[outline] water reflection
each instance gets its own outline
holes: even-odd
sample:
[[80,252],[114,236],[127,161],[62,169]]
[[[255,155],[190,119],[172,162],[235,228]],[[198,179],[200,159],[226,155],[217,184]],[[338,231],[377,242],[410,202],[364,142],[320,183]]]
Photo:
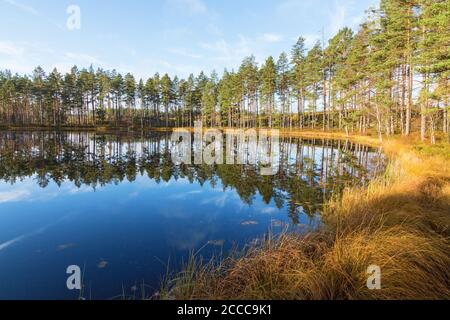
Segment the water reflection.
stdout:
[[[71,181],[81,192],[88,187],[94,190],[109,184],[119,184],[124,181],[133,182],[139,176],[145,176],[157,183],[183,179],[201,186],[208,181],[214,188],[219,180],[223,189],[231,188],[236,191],[243,203],[251,205],[255,195],[259,193],[267,205],[273,200],[279,209],[286,205],[293,223],[298,223],[298,214],[303,212],[310,216],[317,214],[324,202],[350,184],[364,184],[383,169],[381,150],[374,150],[369,147],[347,141],[336,141],[316,139],[285,138],[280,141],[279,156],[279,172],[274,176],[261,176],[256,165],[229,165],[225,164],[205,165],[175,165],[172,161],[170,153],[171,148],[170,135],[166,133],[152,133],[139,136],[115,135],[105,135],[87,132],[77,133],[31,132],[27,133],[3,132],[0,136],[0,180],[13,184],[27,177],[33,177],[41,188],[45,188],[51,181],[60,186],[65,181]],[[0,202],[19,200],[29,196],[25,190],[17,193],[6,192],[0,194]],[[173,194],[173,198],[181,199],[190,195],[184,194]],[[205,200],[220,203],[223,197]]]
[[364,184],[383,169],[383,158],[380,151],[350,142],[292,138],[280,139],[278,159],[279,169],[275,176],[262,176],[257,165],[176,165],[172,162],[170,133],[147,133],[143,135],[112,135],[84,132],[0,132],[0,299],[75,299],[78,293],[67,290],[65,269],[70,265],[84,266],[87,285],[92,292],[92,297],[102,299],[113,297],[143,281],[156,291],[169,259],[173,268],[193,250],[202,249],[201,253],[206,259],[212,255],[225,253],[234,246],[241,247],[261,237],[271,228],[275,233],[288,228],[303,231],[315,228],[320,221],[320,212],[324,202],[350,184]]

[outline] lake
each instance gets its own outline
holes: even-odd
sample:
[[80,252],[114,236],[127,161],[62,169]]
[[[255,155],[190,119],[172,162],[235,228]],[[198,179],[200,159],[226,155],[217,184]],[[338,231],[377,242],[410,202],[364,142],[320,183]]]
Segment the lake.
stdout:
[[102,134],[90,132],[18,132],[0,131],[0,299],[77,299],[80,292],[67,290],[67,266],[78,265],[83,271],[84,297],[88,299],[110,299],[123,294],[140,296],[143,282],[147,297],[158,290],[160,281],[168,270],[176,270],[192,251],[207,260],[214,255],[225,255],[232,249],[257,244],[269,231],[276,234],[286,230],[294,232],[305,232],[316,229],[321,223],[320,212],[324,203],[334,195],[339,195],[346,186],[365,184],[384,169],[384,160],[381,150],[350,142],[318,139],[280,138],[276,155],[278,168],[274,175],[261,175],[260,164],[193,164],[175,163],[172,158],[173,143],[170,133],[149,132],[141,134]]

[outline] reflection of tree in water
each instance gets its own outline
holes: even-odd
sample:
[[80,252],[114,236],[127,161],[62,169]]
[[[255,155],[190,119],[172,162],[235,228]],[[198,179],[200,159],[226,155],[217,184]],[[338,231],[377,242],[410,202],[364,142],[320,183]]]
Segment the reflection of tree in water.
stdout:
[[261,176],[257,165],[175,165],[172,161],[170,151],[170,135],[163,133],[154,133],[138,137],[115,135],[101,135],[93,133],[76,133],[30,132],[26,133],[4,132],[0,134],[0,179],[12,184],[26,177],[34,177],[39,185],[44,188],[53,180],[59,187],[66,179],[78,187],[86,185],[96,188],[110,184],[118,184],[125,180],[132,182],[139,176],[146,175],[157,183],[173,180],[186,179],[191,183],[196,183],[202,186],[208,181],[214,188],[220,183],[224,190],[228,188],[234,189],[244,203],[251,204],[256,195],[260,194],[264,202],[268,205],[272,200],[278,208],[287,207],[289,215],[294,223],[298,223],[300,214],[304,213],[311,217],[320,211],[323,203],[333,195],[341,193],[343,189],[350,184],[363,184],[381,171],[383,166],[383,158],[379,150],[373,150],[368,147],[346,141],[339,141],[291,138],[281,139],[279,157],[280,168],[278,174],[273,176]]

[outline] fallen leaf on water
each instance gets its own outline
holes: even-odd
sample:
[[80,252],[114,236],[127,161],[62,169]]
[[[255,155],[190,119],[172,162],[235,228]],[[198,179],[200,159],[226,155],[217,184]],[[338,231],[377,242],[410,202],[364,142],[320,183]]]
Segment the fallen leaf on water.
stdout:
[[256,221],[248,220],[250,221],[245,221],[241,223],[242,226],[257,225],[258,225],[258,222]]

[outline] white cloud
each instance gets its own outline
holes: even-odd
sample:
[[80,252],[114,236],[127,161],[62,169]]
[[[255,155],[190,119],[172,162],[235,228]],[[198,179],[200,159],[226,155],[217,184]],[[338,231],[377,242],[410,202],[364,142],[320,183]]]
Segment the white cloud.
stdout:
[[0,41],[0,54],[8,55],[9,56],[13,56],[22,55],[24,52],[24,48],[13,43],[8,41]]
[[44,20],[45,21],[51,24],[61,30],[63,31],[67,30],[64,27],[57,23],[47,18],[40,12],[33,7],[28,5],[26,5],[16,0],[1,0],[6,3],[7,3],[24,12],[28,13],[37,17],[43,18]]
[[210,58],[214,61],[218,61],[224,63],[228,66],[237,66],[241,62],[244,57],[252,54],[252,50],[250,40],[243,36],[239,35],[239,39],[237,43],[231,44],[223,39],[210,43],[202,42],[200,46],[211,53]]
[[15,202],[23,200],[30,196],[30,192],[27,190],[15,190],[17,191],[12,191],[0,192],[0,203],[13,202]]
[[41,14],[36,9],[31,6],[25,5],[14,0],[2,0],[5,2],[25,12],[27,12],[34,15],[38,16]]
[[86,185],[84,185],[80,187],[70,187],[70,190],[69,188],[68,193],[74,195],[76,194],[89,193],[93,192],[95,190],[91,187]]
[[331,35],[333,35],[337,34],[339,30],[343,28],[345,26],[348,7],[347,9],[348,3],[341,1],[336,0],[335,5],[333,11],[329,11],[329,27]]
[[21,236],[15,238],[11,240],[7,241],[3,243],[0,243],[0,251],[1,251],[16,243],[21,241],[27,237],[25,235],[21,235]]
[[306,34],[301,36],[305,39],[305,45],[307,48],[311,48],[315,45],[317,41],[321,41],[321,36],[317,34]]
[[271,43],[281,42],[283,40],[283,36],[279,35],[280,34],[270,33],[266,33],[261,36],[261,39],[266,42]]
[[46,56],[54,57],[54,51],[40,44],[29,42],[0,41],[0,69],[7,69],[13,72],[26,73],[30,73],[38,65],[42,65],[42,56],[48,57]]
[[278,212],[279,210],[277,208],[271,207],[266,207],[268,208],[263,208],[261,211],[261,213],[266,214],[274,214]]
[[145,66],[146,77],[158,72],[161,74],[167,73],[172,76],[187,77],[191,73],[197,74],[202,70],[200,66],[192,65],[184,63],[175,63],[168,61],[164,59],[160,59],[155,57],[156,58],[151,58],[141,61]]
[[40,65],[47,71],[56,68],[61,72],[68,72],[75,64],[81,67],[87,67],[92,64],[96,66],[105,67],[107,66],[105,62],[98,58],[87,53],[57,51],[53,50],[44,43],[19,42],[5,41],[0,41],[0,70],[5,69],[21,73],[28,74],[33,71],[36,66]]
[[190,196],[197,194],[201,194],[203,192],[200,190],[195,190],[191,191],[179,193],[174,194],[169,196],[168,199],[175,200],[182,200],[186,199]]
[[195,59],[199,59],[203,58],[203,56],[198,54],[193,53],[184,48],[171,48],[167,50],[167,51],[174,54],[189,58]]
[[83,66],[87,65],[88,64],[94,64],[99,65],[103,64],[103,62],[96,58],[88,54],[82,53],[67,52],[64,54],[64,58],[70,60],[72,64],[76,64],[78,63]]

